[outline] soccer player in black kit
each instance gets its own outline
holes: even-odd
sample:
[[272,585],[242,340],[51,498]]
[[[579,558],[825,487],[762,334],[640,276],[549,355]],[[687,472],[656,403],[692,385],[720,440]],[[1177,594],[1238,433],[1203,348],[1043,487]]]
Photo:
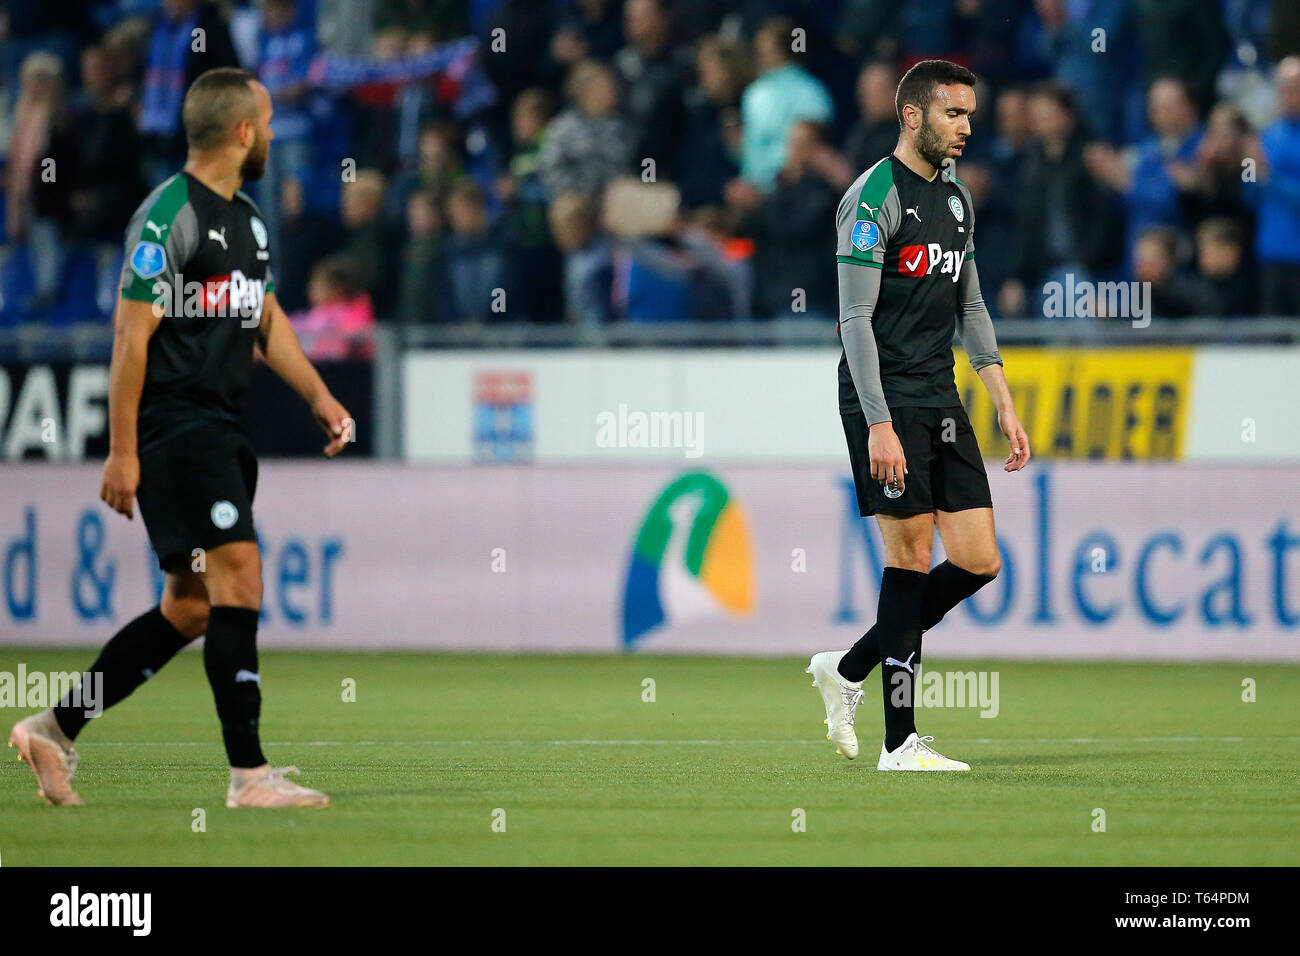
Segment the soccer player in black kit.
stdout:
[[[248,438],[244,406],[256,347],[270,367],[307,401],[329,440],[323,451],[332,458],[350,441],[352,421],[305,356],[286,315],[276,302],[267,229],[241,185],[262,176],[271,139],[272,104],[267,90],[246,71],[224,68],[205,72],[188,89],[181,112],[189,147],[185,168],[152,191],[129,222],[108,389],[111,445],[99,495],[110,507],[131,519],[135,499],[166,579],[160,604],[124,626],[103,649],[90,672],[102,676],[102,704],[107,708],[127,697],[192,640],[205,634],[203,656],[231,769],[227,807],[328,807],[329,797],[285,778],[297,768],[272,768],[261,751],[258,725],[261,699],[256,635],[261,597],[261,569],[252,511],[258,464]],[[56,707],[16,723],[10,741],[37,776],[41,795],[51,804],[82,804],[71,783],[78,759],[72,743],[89,719],[70,692]]]
[[[1022,470],[1031,456],[1027,436],[1013,407],[989,315],[981,294],[974,257],[974,217],[969,189],[946,168],[962,154],[975,108],[974,73],[943,59],[918,62],[901,80],[895,99],[901,134],[895,151],[859,176],[843,196],[837,212],[840,339],[839,402],[861,515],[876,515],[886,551],[876,623],[851,649],[814,654],[808,669],[824,699],[828,736],[850,760],[859,752],[853,721],[866,676],[881,664],[885,731],[877,769],[888,771],[967,771],[968,764],[939,755],[916,730],[913,707],[923,634],[957,604],[994,579],[1000,569],[990,491],[980,450],[955,386],[952,342],[955,331],[995,404],[1000,428],[1011,444],[1004,471]],[[937,525],[948,559],[931,570],[931,546]]]

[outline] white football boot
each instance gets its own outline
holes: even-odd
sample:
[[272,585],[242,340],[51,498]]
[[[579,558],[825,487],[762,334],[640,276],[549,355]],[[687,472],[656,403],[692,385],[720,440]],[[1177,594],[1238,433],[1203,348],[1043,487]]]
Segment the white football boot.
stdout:
[[18,749],[18,759],[26,763],[36,776],[39,785],[38,794],[51,805],[81,805],[85,802],[72,788],[72,780],[78,765],[78,756],[70,740],[65,736],[55,720],[51,709],[17,722],[12,729],[8,745]]
[[298,767],[274,768],[269,765],[248,769],[231,768],[231,782],[228,790],[226,804],[227,808],[253,808],[330,807],[330,797],[324,793],[304,787],[286,779],[286,774],[299,774]]
[[813,656],[805,672],[813,675],[813,685],[819,689],[824,702],[826,714],[827,738],[836,744],[838,754],[854,760],[859,754],[859,745],[854,730],[855,711],[863,695],[860,682],[852,683],[841,677],[838,671],[839,662],[847,650],[822,652]]
[[913,732],[894,752],[887,751],[883,743],[877,769],[881,771],[970,771],[970,766],[963,762],[947,758],[927,745],[934,740],[933,736],[920,737]]

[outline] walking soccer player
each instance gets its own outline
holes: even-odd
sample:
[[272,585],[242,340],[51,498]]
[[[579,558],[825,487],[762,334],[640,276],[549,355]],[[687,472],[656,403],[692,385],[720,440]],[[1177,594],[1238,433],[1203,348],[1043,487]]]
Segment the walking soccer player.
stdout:
[[[114,510],[132,519],[134,498],[165,576],[161,603],[122,628],[104,647],[90,672],[102,678],[102,706],[119,703],[197,636],[205,635],[203,656],[231,769],[227,807],[328,807],[329,796],[285,779],[295,768],[271,768],[261,750],[258,725],[261,699],[256,636],[261,598],[261,569],[252,511],[258,464],[248,438],[244,407],[256,346],[271,368],[307,401],[329,438],[324,454],[334,457],[351,437],[351,421],[305,356],[286,315],[276,302],[266,227],[241,185],[263,175],[271,138],[272,103],[267,90],[246,71],[222,67],[198,76],[185,96],[181,113],[189,148],[185,169],[159,185],[139,206],[128,228],[109,384],[110,452],[99,496]],[[9,741],[37,776],[41,796],[57,806],[84,802],[71,786],[78,759],[72,743],[89,719],[74,688],[53,708],[16,723]]]
[[[877,769],[891,771],[968,771],[969,764],[942,756],[915,730],[913,691],[921,659],[922,634],[998,574],[1000,568],[989,485],[976,438],[955,387],[952,343],[955,330],[991,397],[1011,450],[1003,470],[1022,470],[1030,459],[1029,443],[1009,393],[990,318],[982,298],[974,258],[974,219],[970,191],[944,167],[961,156],[976,106],[973,72],[945,60],[927,60],[914,65],[901,80],[895,99],[901,134],[895,151],[864,172],[845,192],[837,211],[840,339],[839,403],[861,515],[877,515],[886,553],[876,623],[851,649],[814,654],[808,669],[824,699],[828,736],[850,760],[859,754],[853,721],[865,678],[881,664],[885,731]],[[948,559],[931,570],[931,546],[937,525]]]

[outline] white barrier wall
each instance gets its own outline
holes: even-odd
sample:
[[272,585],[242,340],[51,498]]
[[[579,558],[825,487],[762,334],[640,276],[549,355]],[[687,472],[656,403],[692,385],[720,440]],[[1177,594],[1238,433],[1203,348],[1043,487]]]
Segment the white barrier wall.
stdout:
[[[847,469],[839,465],[736,465],[695,471],[690,463],[592,467],[531,466],[427,467],[358,462],[302,463],[263,462],[255,512],[264,552],[264,646],[611,652],[626,650],[750,654],[799,654],[849,645],[874,619],[882,554],[876,522],[858,518]],[[1004,565],[1001,576],[926,635],[927,653],[938,656],[1300,660],[1300,467],[1035,463],[1015,476],[989,467]],[[111,513],[97,500],[98,466],[29,464],[0,467],[0,644],[96,645],[157,598],[160,581],[142,526]]]
[[[403,438],[406,458],[422,462],[461,463],[483,460],[528,460],[547,463],[681,461],[689,450],[712,462],[841,463],[847,452],[837,412],[837,349],[411,352],[403,360]],[[1061,458],[1166,459],[1194,461],[1300,462],[1300,418],[1295,383],[1300,382],[1300,348],[1131,348],[1003,348],[1008,378],[1032,445],[1043,454]],[[962,351],[956,350],[957,380],[985,456],[995,460],[1007,454],[990,402]],[[680,442],[665,448],[638,439],[635,417],[660,414],[697,426],[693,449]],[[613,420],[614,431],[601,431],[602,415]]]

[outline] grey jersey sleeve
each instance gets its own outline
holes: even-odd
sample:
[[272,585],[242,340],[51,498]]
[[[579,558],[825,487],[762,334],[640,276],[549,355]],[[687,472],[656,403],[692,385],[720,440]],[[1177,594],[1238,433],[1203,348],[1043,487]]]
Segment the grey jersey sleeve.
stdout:
[[966,351],[972,366],[977,371],[991,364],[1004,364],[997,347],[991,316],[983,299],[974,257],[974,243],[975,221],[973,202],[968,188],[958,180],[957,184],[970,212],[963,267],[959,277],[958,294],[957,329],[962,348]]
[[154,206],[147,200],[137,211],[128,225],[125,236],[125,255],[118,288],[123,297],[143,301],[154,301],[158,296],[157,283],[172,285],[183,271],[199,245],[197,216],[192,205],[187,202],[170,217],[154,216]]
[[959,278],[957,328],[962,348],[967,352],[972,367],[977,371],[991,364],[1004,364],[998,350],[991,317],[982,296],[975,261],[966,261]]
[[840,333],[848,365],[868,426],[892,420],[881,385],[879,360],[872,319],[881,284],[881,270],[842,262],[838,266],[840,313],[839,311]]

